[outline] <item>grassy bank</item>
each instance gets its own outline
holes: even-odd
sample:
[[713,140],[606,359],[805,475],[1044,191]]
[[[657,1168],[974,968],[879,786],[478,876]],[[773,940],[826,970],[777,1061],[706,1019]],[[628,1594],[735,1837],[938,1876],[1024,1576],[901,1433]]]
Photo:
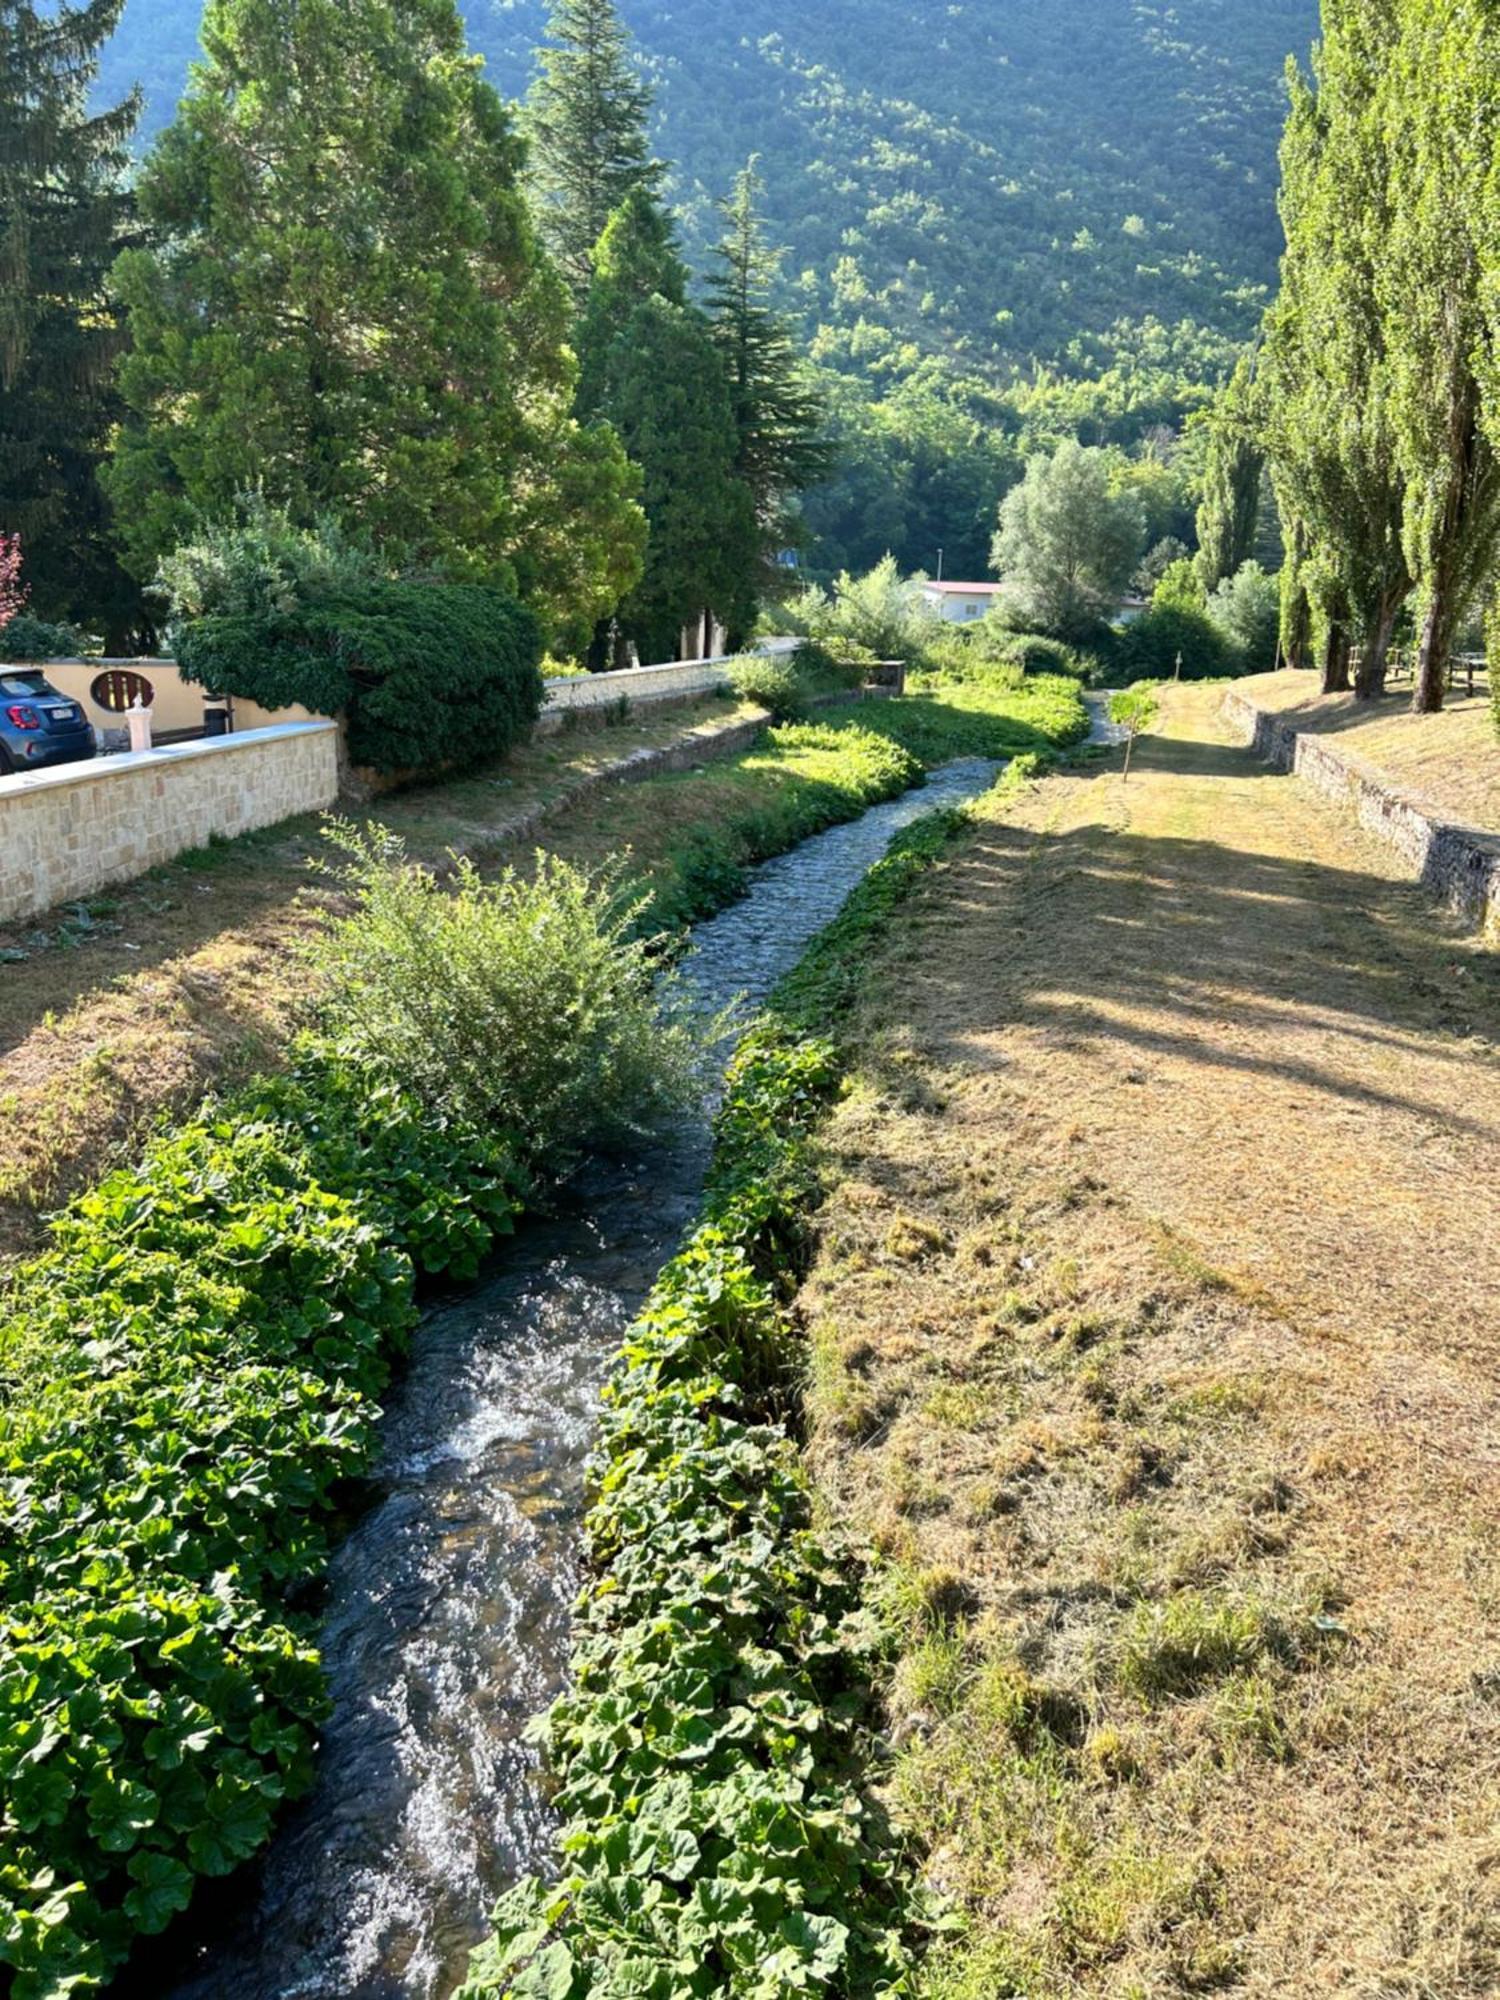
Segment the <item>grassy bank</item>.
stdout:
[[1500,1135],[1500,996],[1491,955],[1452,929],[1349,822],[1225,741],[1214,693],[1181,690],[1131,775],[1058,776],[1007,806],[982,802],[966,835],[841,996],[854,1085],[821,1134],[829,1192],[815,1223],[817,1257],[796,1306],[809,1331],[809,1456],[829,1519],[877,1552],[896,1649],[886,1700],[898,1758],[886,1797],[962,1926],[931,1941],[917,1979],[926,2000],[1340,1993],[1478,2000],[1500,1982],[1493,1694],[1500,1521],[1493,1478],[1496,1187],[1486,1167]]
[[[0,969],[0,1259],[22,1254],[40,1243],[39,1216],[127,1152],[163,1113],[186,1114],[207,1086],[226,1087],[277,1061],[307,990],[296,952],[322,905],[307,865],[322,843],[311,820],[208,849],[52,925],[0,945],[27,956]],[[701,914],[737,894],[746,867],[914,781],[911,762],[1049,748],[1080,732],[1083,712],[1070,683],[1034,682],[1017,689],[953,690],[903,703],[871,703],[722,763],[689,720],[635,724],[532,747],[492,774],[383,801],[378,814],[417,858],[442,866],[450,849],[471,855],[487,873],[530,856],[538,836],[515,840],[506,825],[542,803],[555,809],[544,836],[547,848],[589,866],[627,850],[669,923]],[[701,740],[702,766],[681,775],[593,788],[601,769],[633,751]],[[591,789],[571,808],[565,801],[581,785]]]

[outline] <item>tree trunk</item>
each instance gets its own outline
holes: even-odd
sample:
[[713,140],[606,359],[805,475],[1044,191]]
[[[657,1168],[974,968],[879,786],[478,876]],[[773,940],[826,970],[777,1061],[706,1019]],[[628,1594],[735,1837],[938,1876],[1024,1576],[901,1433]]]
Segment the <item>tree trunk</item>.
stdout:
[[1412,708],[1415,713],[1435,713],[1441,711],[1444,705],[1450,621],[1442,591],[1436,591],[1432,596],[1424,622],[1418,654]]
[[1350,690],[1350,645],[1346,626],[1340,620],[1330,622],[1323,651],[1321,692],[1325,694],[1344,692]]
[[1355,691],[1360,700],[1372,700],[1385,693],[1390,649],[1401,600],[1395,599],[1383,602],[1367,639],[1355,680]]

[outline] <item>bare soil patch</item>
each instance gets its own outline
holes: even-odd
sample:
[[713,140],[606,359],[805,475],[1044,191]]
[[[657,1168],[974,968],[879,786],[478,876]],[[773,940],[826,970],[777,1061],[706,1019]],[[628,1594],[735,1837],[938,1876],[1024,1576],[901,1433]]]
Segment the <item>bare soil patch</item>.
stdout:
[[877,958],[853,1036],[864,1054],[858,1085],[828,1136],[835,1184],[803,1303],[813,1333],[813,1458],[830,1506],[883,1550],[906,1639],[892,1690],[896,1798],[970,1927],[933,1951],[926,1982],[932,1996],[1237,1994],[1471,2000],[1500,1991],[1500,1079],[1500,984],[1495,957],[1434,909],[1347,817],[1225,742],[1215,690],[1183,690],[1125,786],[1116,766],[1053,780],[982,820],[976,838],[919,895],[906,926]]

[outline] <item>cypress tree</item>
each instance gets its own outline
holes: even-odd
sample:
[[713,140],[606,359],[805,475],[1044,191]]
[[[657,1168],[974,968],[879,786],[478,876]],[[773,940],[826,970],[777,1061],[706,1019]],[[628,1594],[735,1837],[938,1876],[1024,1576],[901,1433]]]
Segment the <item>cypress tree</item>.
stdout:
[[117,411],[112,380],[123,337],[108,297],[107,276],[132,224],[123,175],[126,148],[140,109],[136,98],[94,117],[85,103],[100,50],[119,20],[124,0],[98,0],[41,8],[23,0],[0,0],[0,526],[22,536],[33,611],[47,618],[101,619],[116,642],[122,644],[139,600],[112,553],[108,518],[97,476],[107,433]]
[[587,627],[638,575],[641,529],[617,441],[575,420],[566,294],[537,244],[520,185],[523,145],[468,49],[454,0],[210,0],[204,24],[204,53],[175,123],[159,140],[141,176],[140,204],[163,235],[160,249],[128,253],[117,271],[136,343],[122,379],[131,411],[109,477],[134,563],[144,576],[201,516],[222,513],[251,485],[304,522],[328,511],[361,529],[392,559],[519,588],[544,615]]
[[595,250],[613,215],[634,192],[655,192],[663,170],[650,154],[648,125],[652,98],[634,65],[628,36],[611,0],[553,0],[548,22],[549,42],[539,52],[540,70],[527,102],[527,125],[532,157],[531,175],[544,236],[581,309],[587,298]]
[[763,185],[755,157],[736,178],[730,198],[719,206],[726,228],[708,284],[712,332],[728,378],[737,439],[736,472],[753,497],[763,562],[769,567],[796,536],[791,506],[796,496],[831,470],[824,403],[808,379],[788,324],[771,303],[783,254],[767,247],[759,207]]

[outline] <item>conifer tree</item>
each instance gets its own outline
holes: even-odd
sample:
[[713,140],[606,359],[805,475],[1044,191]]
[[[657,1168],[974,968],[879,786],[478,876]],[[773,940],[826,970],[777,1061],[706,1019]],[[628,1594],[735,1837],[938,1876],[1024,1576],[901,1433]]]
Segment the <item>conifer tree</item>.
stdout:
[[738,638],[753,621],[756,591],[757,543],[753,502],[736,469],[739,446],[728,382],[705,315],[686,301],[687,278],[669,218],[654,195],[638,188],[626,198],[599,240],[588,302],[580,323],[584,390],[618,433],[640,473],[649,534],[642,579],[617,610],[617,633],[648,661],[676,657],[683,629],[709,612]]
[[453,0],[208,0],[202,60],[174,124],[159,140],[140,178],[140,204],[163,234],[160,249],[127,254],[117,271],[136,346],[122,377],[131,412],[109,478],[134,562],[144,576],[198,518],[227,511],[238,492],[254,485],[304,523],[327,511],[364,531],[381,551],[458,577],[517,586],[544,616],[591,625],[638,574],[642,529],[617,441],[575,421],[566,294],[535,239],[519,182],[523,148],[496,93],[482,80]]
[[709,281],[711,325],[728,380],[738,442],[736,469],[754,502],[763,562],[769,567],[796,536],[791,506],[796,496],[831,470],[832,457],[825,431],[826,409],[802,365],[787,321],[775,310],[772,299],[782,255],[767,246],[759,208],[763,186],[756,157],[735,178],[731,197],[719,205],[726,227]]
[[126,147],[138,114],[137,99],[92,117],[86,102],[100,50],[119,20],[124,0],[40,7],[23,0],[0,0],[0,526],[21,534],[34,611],[43,617],[99,620],[121,641],[136,607],[136,593],[114,559],[97,470],[116,410],[113,377],[123,338],[108,297],[107,276],[130,227],[130,203],[123,179]]
[[657,189],[663,169],[651,158],[648,127],[652,99],[634,64],[628,35],[611,0],[553,0],[548,22],[548,42],[539,52],[539,74],[528,99],[526,120],[532,155],[531,174],[544,236],[580,307],[587,297],[596,247],[614,214],[632,193]]

